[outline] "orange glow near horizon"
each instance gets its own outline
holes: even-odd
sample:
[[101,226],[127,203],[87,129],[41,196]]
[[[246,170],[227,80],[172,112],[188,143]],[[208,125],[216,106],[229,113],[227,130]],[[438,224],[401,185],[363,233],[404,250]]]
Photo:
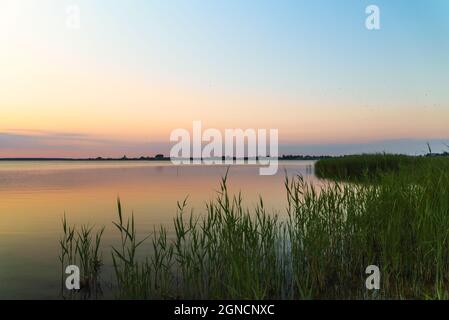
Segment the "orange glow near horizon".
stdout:
[[[223,46],[204,28],[193,29],[189,34],[183,25],[167,25],[165,20],[143,18],[140,25],[122,16],[120,6],[105,14],[95,2],[83,2],[84,24],[80,31],[68,30],[64,24],[65,5],[49,1],[3,0],[0,6],[0,157],[116,155],[126,152],[134,155],[150,153],[168,149],[170,132],[178,128],[190,129],[193,121],[200,120],[205,128],[278,129],[280,142],[293,145],[367,143],[374,141],[397,139],[449,139],[449,108],[443,84],[446,78],[445,65],[432,69],[423,64],[422,78],[410,74],[410,67],[394,60],[399,71],[389,72],[373,67],[370,81],[360,67],[366,65],[360,54],[341,69],[335,53],[317,48],[314,42],[297,42],[299,52],[305,51],[308,55],[300,59],[293,54],[270,59],[257,47],[251,48],[250,55],[241,48],[245,42],[233,42],[231,38]],[[268,50],[274,46],[262,39],[259,45]],[[133,8],[124,5],[136,19],[141,18]],[[364,47],[354,48],[371,53],[368,42]],[[358,30],[358,37],[366,38],[365,30]],[[15,135],[23,139],[16,145]],[[148,144],[160,146],[150,150]],[[334,63],[326,64],[330,57]]]

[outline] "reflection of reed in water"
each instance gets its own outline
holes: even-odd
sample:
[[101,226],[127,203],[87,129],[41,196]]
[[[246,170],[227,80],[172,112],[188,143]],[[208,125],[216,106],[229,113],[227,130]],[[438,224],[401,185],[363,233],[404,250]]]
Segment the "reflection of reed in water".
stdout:
[[310,165],[306,165],[306,174],[308,175],[312,175],[313,173],[313,166],[309,164]]

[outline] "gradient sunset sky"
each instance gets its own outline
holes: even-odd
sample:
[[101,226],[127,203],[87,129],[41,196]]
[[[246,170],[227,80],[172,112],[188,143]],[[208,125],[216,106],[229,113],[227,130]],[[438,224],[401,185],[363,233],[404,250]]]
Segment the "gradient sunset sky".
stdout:
[[[307,0],[253,1],[231,0],[107,0],[0,0],[0,157],[77,157],[153,155],[160,152],[168,154],[170,132],[177,128],[191,128],[193,120],[201,120],[205,128],[278,128],[282,153],[337,154],[380,151],[418,153],[426,151],[425,141],[431,141],[435,151],[443,150],[445,142],[449,144],[449,0]],[[365,8],[371,4],[379,5],[381,15],[381,30],[371,32],[365,28]],[[80,30],[66,27],[67,7],[76,4],[80,10]]]

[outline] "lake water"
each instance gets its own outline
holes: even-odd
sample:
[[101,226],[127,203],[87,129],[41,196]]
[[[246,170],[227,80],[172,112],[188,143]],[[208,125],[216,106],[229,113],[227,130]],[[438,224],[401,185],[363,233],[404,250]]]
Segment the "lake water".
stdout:
[[[58,260],[59,250],[59,239],[62,233],[61,220],[65,213],[70,224],[91,224],[99,227],[106,226],[103,242],[103,256],[107,265],[110,260],[110,247],[118,242],[118,234],[111,222],[117,219],[116,198],[120,197],[125,214],[134,213],[139,236],[144,237],[153,231],[154,226],[165,225],[171,230],[172,220],[176,213],[177,202],[189,196],[188,205],[198,213],[204,212],[206,202],[214,198],[219,187],[220,179],[226,172],[228,166],[175,166],[168,162],[64,162],[54,161],[26,162],[2,161],[0,165],[0,299],[59,299],[61,268]],[[271,212],[282,214],[286,206],[286,193],[284,187],[285,171],[289,175],[300,174],[315,184],[323,183],[314,177],[313,168],[314,161],[280,161],[278,175],[270,176],[259,176],[259,166],[241,165],[231,166],[229,170],[229,187],[232,192],[242,191],[246,206],[253,207],[258,199],[259,195],[263,197],[266,209]]]

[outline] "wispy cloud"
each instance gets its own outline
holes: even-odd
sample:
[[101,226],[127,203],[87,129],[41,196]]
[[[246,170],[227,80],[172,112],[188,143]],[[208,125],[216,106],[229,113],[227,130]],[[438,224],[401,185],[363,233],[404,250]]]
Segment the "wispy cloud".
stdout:
[[53,132],[40,130],[18,129],[0,132],[0,157],[4,158],[15,157],[93,157],[102,156],[106,157],[131,156],[151,155],[163,151],[163,143],[152,142],[127,141],[97,137],[89,134],[68,132]]
[[[100,137],[83,133],[69,132],[55,132],[42,130],[24,129],[12,129],[0,133],[0,158],[23,157],[74,157],[78,158],[91,157],[119,157],[126,155],[130,157],[149,156],[159,153],[169,154],[170,145],[168,141],[138,141],[113,139]],[[281,143],[279,153],[283,154],[336,155],[360,153],[370,153],[381,152],[411,154],[411,155],[428,153],[427,142],[431,145],[433,152],[449,151],[449,139],[397,139],[393,140],[373,141],[364,143],[342,144],[309,144]]]
[[3,132],[0,132],[1,135],[1,133],[8,134],[14,134],[24,136],[24,135],[41,136],[57,137],[68,138],[75,138],[80,139],[87,138],[91,138],[92,136],[88,134],[83,133],[65,132],[61,132],[45,130],[35,129],[24,129],[10,128],[12,129],[7,129]]
[[294,154],[331,155],[359,154],[362,153],[380,153],[384,152],[389,153],[396,153],[414,155],[426,154],[428,152],[427,143],[431,144],[432,151],[436,153],[449,152],[449,138],[447,139],[395,139],[376,141],[372,141],[364,143],[330,144],[308,144],[300,145],[290,144],[281,146],[281,153]]

